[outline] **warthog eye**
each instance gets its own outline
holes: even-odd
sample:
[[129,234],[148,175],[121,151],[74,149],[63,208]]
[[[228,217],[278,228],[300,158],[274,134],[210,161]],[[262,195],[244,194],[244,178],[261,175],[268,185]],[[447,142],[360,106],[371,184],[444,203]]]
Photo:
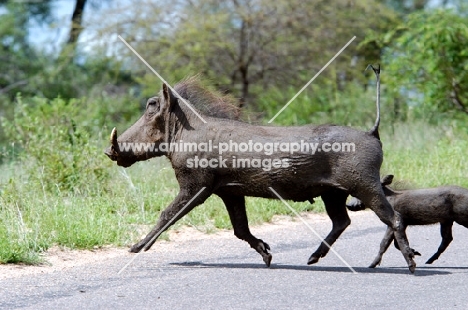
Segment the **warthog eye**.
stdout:
[[148,99],[146,107],[145,116],[148,120],[152,119],[153,117],[159,113],[161,108],[161,104],[159,99],[158,97],[155,97]]
[[151,97],[153,98],[149,98],[146,105],[147,105],[147,107],[151,105],[156,105],[159,100],[159,98],[155,97]]
[[146,108],[147,110],[151,109],[152,110],[157,110],[155,111],[150,111],[154,113],[155,112],[158,110],[159,110],[159,99],[158,97],[154,97],[147,100]]

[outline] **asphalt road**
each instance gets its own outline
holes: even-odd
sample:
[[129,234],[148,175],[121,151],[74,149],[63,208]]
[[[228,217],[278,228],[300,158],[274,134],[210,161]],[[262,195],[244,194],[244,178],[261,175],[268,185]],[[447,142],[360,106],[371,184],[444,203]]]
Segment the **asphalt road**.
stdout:
[[[392,246],[384,256],[381,266],[375,269],[367,268],[377,252],[380,240],[385,230],[384,225],[370,212],[352,213],[352,223],[333,247],[355,270],[356,275],[331,252],[314,266],[307,266],[305,262],[320,242],[301,221],[251,229],[253,234],[271,244],[273,256],[272,266],[266,269],[260,256],[245,243],[228,234],[208,238],[183,241],[161,250],[157,242],[150,251],[138,256],[130,266],[118,276],[117,272],[135,255],[129,253],[101,263],[77,267],[58,272],[12,278],[0,281],[0,309],[22,308],[31,309],[255,309],[394,308],[412,309],[443,308],[468,308],[468,229],[454,224],[454,240],[444,254],[432,265],[424,265],[425,261],[436,251],[440,241],[438,226],[408,228],[411,246],[421,252],[423,256],[416,259],[418,266],[414,275],[410,274],[400,253]],[[328,220],[316,220],[312,217],[308,219],[309,224],[324,237],[331,225]]]

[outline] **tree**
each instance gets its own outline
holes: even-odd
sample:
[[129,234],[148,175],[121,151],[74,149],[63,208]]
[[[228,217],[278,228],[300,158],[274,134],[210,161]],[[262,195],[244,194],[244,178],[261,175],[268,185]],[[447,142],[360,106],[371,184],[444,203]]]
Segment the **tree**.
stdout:
[[450,10],[432,10],[410,14],[401,26],[381,37],[380,41],[382,46],[386,46],[383,58],[387,71],[386,75],[389,85],[409,104],[425,107],[429,110],[441,112],[458,111],[468,114],[468,18],[460,15]]
[[71,20],[71,23],[67,44],[76,44],[81,33],[83,29],[82,26],[82,21],[84,9],[87,2],[87,0],[76,0],[75,8],[74,9]]
[[[251,103],[253,97],[273,87],[285,88],[291,86],[299,89],[316,73],[355,35],[361,41],[370,29],[391,29],[396,17],[392,11],[372,0],[350,2],[346,0],[316,1],[284,0],[275,2],[264,0],[231,0],[222,2],[211,0],[180,0],[174,1],[147,2],[139,8],[128,8],[117,24],[108,25],[101,34],[111,31],[120,33],[151,64],[158,64],[168,81],[176,81],[186,76],[199,72],[217,83],[218,88],[229,91],[241,98],[242,103]],[[321,75],[321,81],[337,88],[361,75],[368,61],[357,51],[355,42]],[[150,86],[153,93],[158,79],[149,73],[140,82]],[[132,59],[128,66],[142,68],[142,72],[147,72],[125,48],[119,51],[126,54],[128,59]]]
[[[403,14],[408,14],[416,11],[423,10],[425,9],[430,2],[430,0],[380,0],[380,2],[400,13]],[[446,0],[442,0],[446,2],[448,1]]]
[[26,17],[25,22],[26,22],[30,19],[32,19],[39,22],[48,21],[51,19],[51,4],[52,0],[32,1],[20,1],[4,0],[0,0],[0,7],[6,10],[10,10],[14,9],[19,10],[24,12]]
[[[0,92],[0,96],[12,98],[17,91],[29,83],[28,77],[32,74],[36,73],[40,66],[39,62],[34,62],[37,58],[37,54],[30,45],[27,38],[28,34],[27,25],[29,19],[34,15],[41,19],[45,18],[44,16],[46,8],[42,6],[33,10],[30,8],[36,6],[20,5],[15,5],[4,1],[3,7],[5,11],[0,20]],[[39,10],[40,7],[45,11]]]

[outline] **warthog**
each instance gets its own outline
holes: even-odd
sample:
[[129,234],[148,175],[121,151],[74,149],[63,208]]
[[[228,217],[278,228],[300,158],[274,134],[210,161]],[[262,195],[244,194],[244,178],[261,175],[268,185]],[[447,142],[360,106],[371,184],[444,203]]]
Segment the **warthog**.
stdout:
[[[180,187],[179,193],[169,206],[162,212],[156,225],[146,237],[131,247],[130,251],[136,253],[150,248],[163,231],[213,194],[219,195],[226,207],[236,236],[245,241],[262,256],[268,267],[272,258],[268,244],[252,235],[249,229],[245,205],[245,196],[279,199],[276,193],[286,200],[313,202],[314,197],[321,196],[334,227],[324,240],[331,246],[350,223],[346,208],[346,199],[349,194],[357,197],[372,208],[383,222],[395,230],[395,234],[411,272],[416,268],[405,234],[383,192],[380,184],[379,173],[383,155],[378,129],[380,117],[378,112],[375,125],[368,133],[348,127],[332,125],[281,127],[253,125],[233,119],[233,114],[223,112],[220,119],[218,111],[230,111],[224,98],[195,86],[196,80],[190,79],[174,85],[175,93],[164,83],[158,96],[148,99],[144,115],[118,138],[115,127],[111,135],[111,145],[104,153],[120,166],[128,167],[137,162],[160,156],[166,156],[171,163]],[[330,250],[323,241],[309,259],[308,264],[314,264]],[[181,141],[202,144],[204,148],[185,150],[164,147],[170,143],[181,145]],[[328,148],[332,145],[345,145],[354,144],[355,151],[334,152]],[[127,148],[133,143],[154,144],[154,149]],[[196,111],[204,111],[202,121],[188,104],[187,100]],[[313,145],[318,146],[314,155],[311,151]],[[262,145],[264,152],[258,152]],[[324,146],[324,151],[320,151],[320,146]],[[297,150],[298,145],[304,149]],[[207,146],[213,145],[208,151]]]
[[[387,175],[381,180],[382,187],[387,198],[394,210],[401,214],[402,224],[405,230],[408,225],[427,225],[440,223],[440,229],[442,240],[437,252],[427,260],[426,264],[432,264],[446,249],[453,239],[452,234],[452,229],[453,221],[468,228],[468,189],[457,186],[446,186],[424,189],[406,190],[398,191],[391,189],[388,185],[392,183],[393,175]],[[373,268],[380,264],[382,257],[394,238],[394,232],[388,228],[382,240],[379,252],[370,267]],[[358,199],[354,198],[347,205],[348,209],[352,211],[357,211],[365,209],[366,205]],[[415,255],[420,255],[417,251],[412,250]],[[399,249],[398,244],[394,244]]]

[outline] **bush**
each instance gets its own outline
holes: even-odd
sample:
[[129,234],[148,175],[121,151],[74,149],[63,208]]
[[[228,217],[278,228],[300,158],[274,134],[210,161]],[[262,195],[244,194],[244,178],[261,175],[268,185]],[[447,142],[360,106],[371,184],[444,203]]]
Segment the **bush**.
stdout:
[[26,103],[18,96],[13,121],[2,120],[3,127],[9,140],[14,141],[20,146],[21,150],[15,159],[20,165],[28,180],[48,191],[69,191],[77,193],[94,193],[96,188],[100,188],[99,184],[105,184],[109,177],[107,169],[112,162],[105,160],[102,150],[104,143],[83,125],[89,117],[83,104],[83,100],[73,100],[66,101],[60,98],[52,100],[40,98],[32,98]]
[[[291,103],[272,123],[288,126],[295,125],[332,123],[334,124],[351,126],[357,128],[368,129],[374,124],[376,116],[376,96],[375,79],[373,74],[368,73],[372,84],[365,89],[362,85],[355,83],[350,83],[342,90],[338,90],[334,85],[326,85],[312,84]],[[292,98],[297,94],[298,89],[289,88],[287,91],[281,91],[277,89],[272,89],[260,97],[258,101],[260,108],[264,113],[263,117],[267,121],[273,117]],[[387,123],[393,122],[393,106],[386,96],[382,94],[381,99],[381,118]],[[383,94],[385,91],[385,85],[381,85]]]
[[382,51],[383,72],[389,89],[389,95],[395,99],[396,104],[407,105],[418,118],[422,113],[425,119],[435,124],[441,119],[454,118],[465,120],[468,113],[468,37],[467,16],[448,9],[418,11],[408,15],[403,23],[389,32],[384,34],[376,32],[361,43],[361,47],[372,45],[377,45]]

